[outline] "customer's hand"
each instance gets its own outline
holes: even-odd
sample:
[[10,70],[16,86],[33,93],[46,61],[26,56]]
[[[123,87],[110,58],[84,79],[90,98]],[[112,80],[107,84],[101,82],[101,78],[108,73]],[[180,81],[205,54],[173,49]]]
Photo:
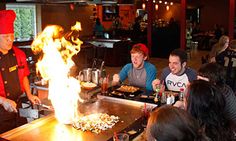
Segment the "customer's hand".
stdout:
[[8,99],[4,97],[0,97],[0,103],[4,108],[6,111],[11,112],[15,112],[16,114],[17,111],[16,106],[17,108],[17,103],[16,105],[15,101]]
[[113,77],[112,83],[113,87],[114,85],[118,85],[120,81],[120,78],[118,74],[114,74]]
[[38,97],[31,94],[32,95],[29,95],[27,96],[30,101],[33,105],[36,104],[41,104],[41,101]]
[[154,92],[159,84],[160,86],[160,82],[161,83],[159,79],[156,79],[152,81],[152,85]]

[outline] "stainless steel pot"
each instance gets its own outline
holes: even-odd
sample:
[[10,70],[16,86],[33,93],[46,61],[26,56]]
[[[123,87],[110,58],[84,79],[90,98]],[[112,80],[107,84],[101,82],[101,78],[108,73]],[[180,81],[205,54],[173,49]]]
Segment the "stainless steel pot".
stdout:
[[101,75],[101,71],[99,69],[95,69],[93,70],[92,71],[92,82],[96,84],[99,84],[99,79]]
[[87,69],[83,69],[83,70],[79,72],[79,77],[81,80],[79,81],[82,81],[91,82],[92,78],[92,68],[85,68]]

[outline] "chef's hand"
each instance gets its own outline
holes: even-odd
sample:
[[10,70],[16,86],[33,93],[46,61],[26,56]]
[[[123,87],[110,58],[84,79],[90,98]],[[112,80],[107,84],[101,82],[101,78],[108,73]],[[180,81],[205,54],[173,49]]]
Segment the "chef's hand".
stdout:
[[0,97],[0,104],[3,106],[6,111],[11,112],[15,112],[16,114],[17,111],[16,106],[17,108],[17,104],[12,100],[8,99],[4,97]]
[[31,94],[32,95],[29,95],[27,96],[29,100],[30,100],[33,105],[36,104],[41,104],[41,101],[38,97]]
[[114,74],[113,76],[112,85],[114,86],[119,84],[120,80],[120,78],[118,74]]
[[156,91],[157,85],[161,85],[159,84],[161,83],[159,79],[156,79],[152,81],[152,86],[154,91]]

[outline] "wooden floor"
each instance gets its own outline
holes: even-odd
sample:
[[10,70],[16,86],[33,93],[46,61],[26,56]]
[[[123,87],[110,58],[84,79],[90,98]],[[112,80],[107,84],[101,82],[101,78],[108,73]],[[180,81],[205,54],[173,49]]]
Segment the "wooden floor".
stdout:
[[[200,68],[201,64],[201,57],[206,55],[210,52],[208,51],[196,50],[192,50],[191,52],[191,56],[188,61],[187,65],[190,67],[196,69],[194,70],[198,70]],[[167,66],[168,66],[168,59],[160,58],[150,58],[149,61],[156,66],[156,67],[158,71],[157,77],[159,77],[163,68]],[[112,78],[113,74],[118,73],[120,72],[118,71],[120,71],[122,67],[107,67],[106,65],[106,69],[107,73],[111,76],[109,77]]]

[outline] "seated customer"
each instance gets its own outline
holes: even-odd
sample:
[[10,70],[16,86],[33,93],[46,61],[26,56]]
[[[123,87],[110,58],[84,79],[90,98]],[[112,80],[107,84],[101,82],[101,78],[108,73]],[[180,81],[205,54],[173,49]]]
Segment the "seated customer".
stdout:
[[220,90],[223,95],[224,99],[226,103],[224,110],[224,112],[227,118],[233,122],[236,126],[236,97],[234,93],[230,87],[226,84],[225,83],[225,79],[224,68],[218,64],[216,63],[208,63],[210,64],[206,64],[201,67],[198,72],[198,79],[202,79],[210,82],[216,86]]
[[[216,86],[223,95],[225,102],[224,113],[227,119],[228,119],[232,122],[232,126],[235,125],[236,125],[236,97],[234,93],[230,87],[226,84],[224,79],[225,77],[224,72],[224,68],[219,65],[220,64],[214,63],[211,63],[203,65],[200,69],[199,68],[197,79],[208,81],[212,84]],[[177,101],[174,106],[186,109],[186,99],[184,99],[184,102],[180,101]]]
[[166,88],[171,91],[180,91],[181,88],[186,88],[189,82],[191,82],[197,78],[197,74],[196,71],[188,67],[187,66],[187,56],[186,52],[180,49],[175,49],[170,53],[169,60],[169,67],[164,68],[162,72],[161,77],[160,79],[155,79],[152,83],[154,91],[158,85],[163,81],[165,85]]
[[93,29],[94,35],[96,38],[103,38],[104,36],[103,37],[104,28],[102,24],[101,23],[99,18],[96,18],[96,21]]
[[215,44],[213,46],[210,52],[210,55],[209,62],[216,62],[216,58],[215,57],[219,54],[227,49],[229,44],[229,37],[225,35],[224,35],[220,37],[219,41]]
[[132,63],[126,64],[122,69],[119,74],[114,74],[113,79],[113,85],[117,85],[124,81],[127,77],[128,78],[130,86],[131,85],[140,87],[145,88],[148,90],[152,90],[152,82],[156,77],[157,71],[154,65],[150,63],[147,61],[148,57],[148,49],[144,44],[138,43],[140,44],[135,44],[132,48],[130,52],[131,54],[131,59]]
[[196,80],[191,83],[191,84],[188,89],[187,102],[187,110],[191,115],[197,119],[201,127],[204,128],[206,135],[213,141],[232,141],[233,139],[233,132],[230,127],[229,121],[226,117],[224,111],[225,105],[225,101],[221,92],[214,85],[209,82],[202,80]]
[[195,119],[189,114],[184,110],[171,106],[162,106],[154,111],[149,118],[147,128],[147,140],[150,141],[202,141],[208,141],[208,139],[204,134],[203,130],[200,127],[196,119]]
[[236,40],[232,40],[228,49],[227,49],[216,56],[216,62],[221,65],[225,67],[226,71],[226,83],[232,88],[235,93],[236,91]]

